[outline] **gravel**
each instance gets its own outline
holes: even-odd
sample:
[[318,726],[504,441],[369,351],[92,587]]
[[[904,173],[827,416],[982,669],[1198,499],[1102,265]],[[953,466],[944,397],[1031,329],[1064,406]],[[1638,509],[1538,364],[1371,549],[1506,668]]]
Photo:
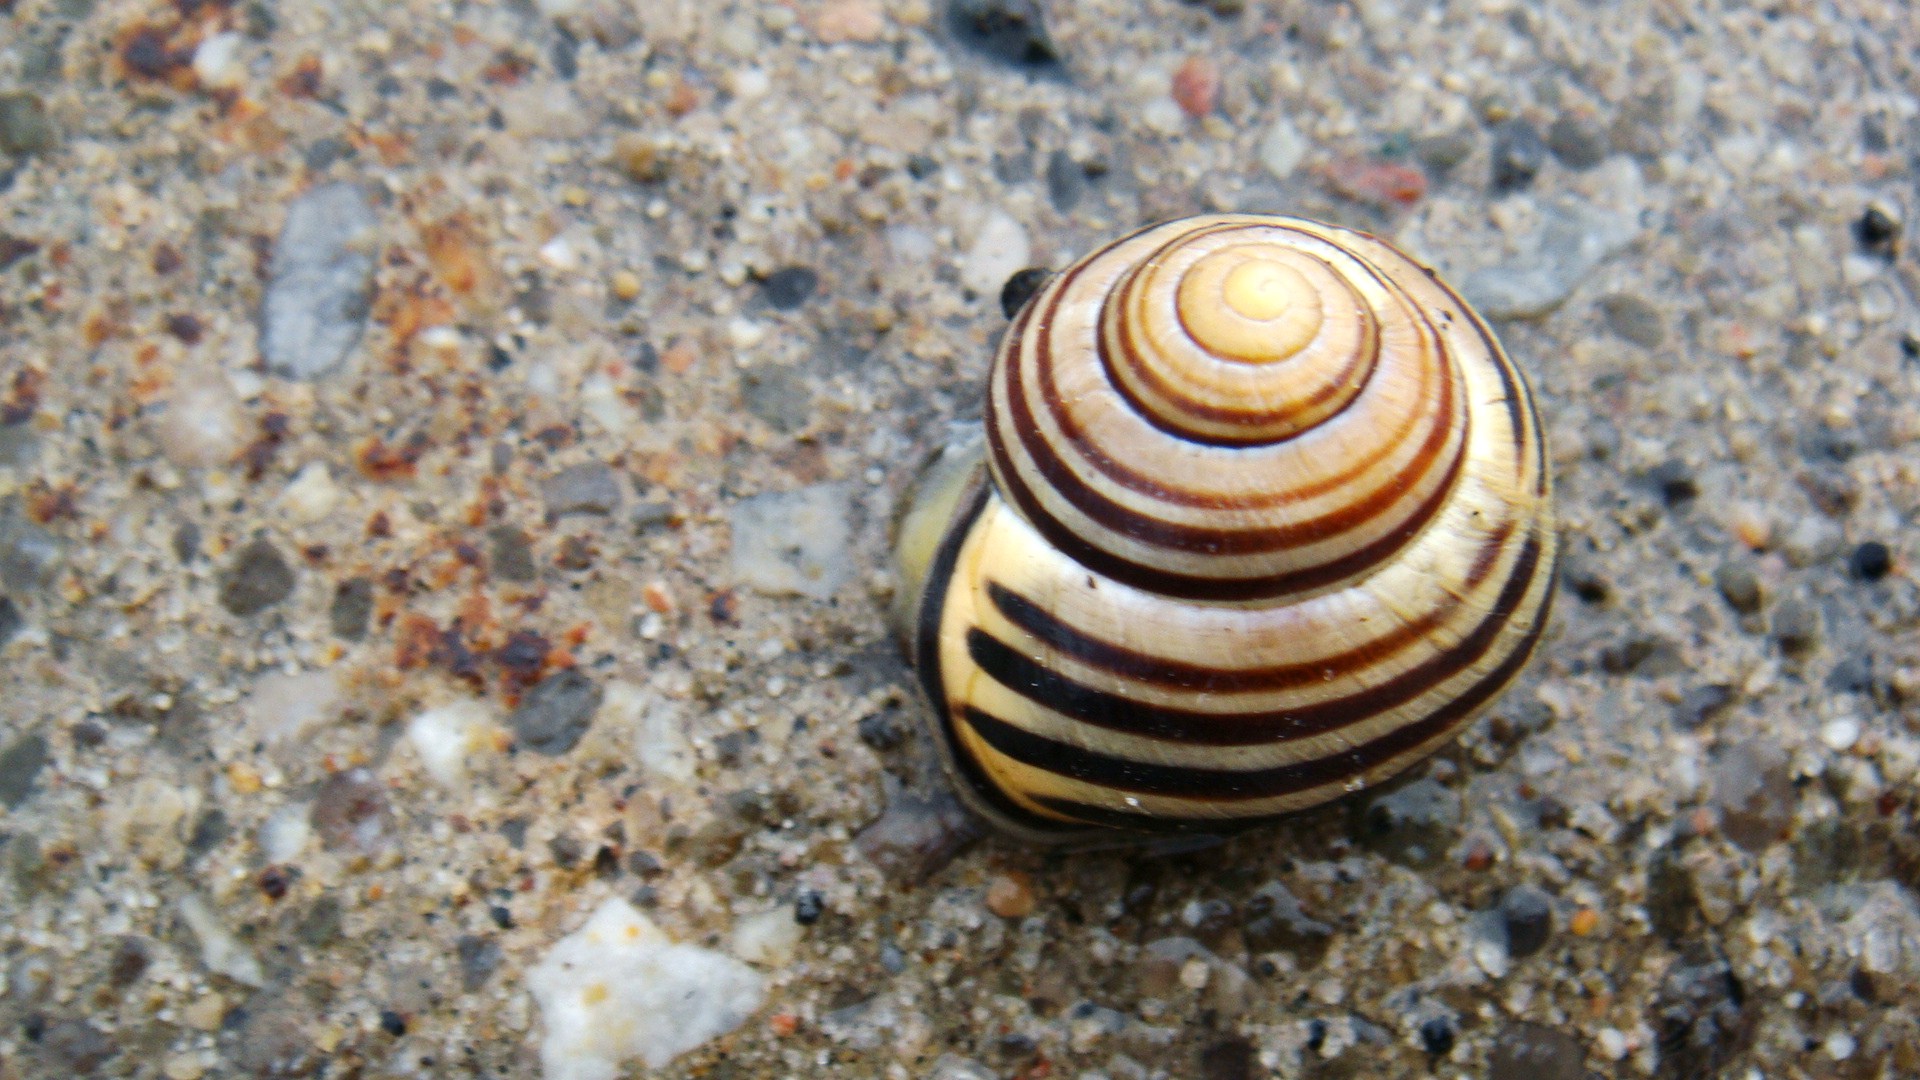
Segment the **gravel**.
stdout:
[[589,729],[604,697],[604,689],[594,680],[575,669],[565,669],[549,676],[533,687],[506,720],[519,745],[538,754],[558,756],[574,748]]
[[311,379],[326,375],[341,364],[359,340],[370,312],[372,275],[375,263],[373,236],[379,222],[361,186],[338,182],[312,188],[291,204],[272,253],[272,270],[260,311],[260,349],[272,371],[294,378]]

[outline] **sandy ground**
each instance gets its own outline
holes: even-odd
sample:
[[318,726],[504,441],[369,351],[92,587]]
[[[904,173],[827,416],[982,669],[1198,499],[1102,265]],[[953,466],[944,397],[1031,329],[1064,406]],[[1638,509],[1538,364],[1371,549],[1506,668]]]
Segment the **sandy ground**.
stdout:
[[[1910,241],[1920,155],[1920,23],[1901,2],[1083,1],[787,0],[319,3],[0,1],[0,1076],[537,1076],[639,1075],[651,1035],[559,1038],[529,975],[612,899],[753,990],[658,1075],[943,1077],[1887,1077],[1920,1075],[1920,636],[1911,518],[1920,504],[1920,315]],[[1291,211],[1377,230],[1439,267],[1485,307],[1537,389],[1553,448],[1568,557],[1553,628],[1521,684],[1455,748],[1398,786],[1200,851],[1043,852],[966,836],[928,778],[921,702],[887,630],[886,526],[917,462],[977,411],[1005,279],[1153,219],[1217,209]],[[593,1072],[591,1037],[630,1062]]]

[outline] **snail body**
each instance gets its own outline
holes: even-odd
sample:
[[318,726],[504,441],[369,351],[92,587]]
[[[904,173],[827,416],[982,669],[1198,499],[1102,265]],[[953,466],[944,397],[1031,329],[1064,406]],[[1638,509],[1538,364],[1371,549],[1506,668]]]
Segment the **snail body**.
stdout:
[[897,534],[901,632],[934,708],[937,744],[957,789],[974,809],[1007,831],[1048,839],[1097,829],[1218,831],[1323,803],[1385,779],[1432,753],[1494,700],[1524,666],[1546,622],[1556,549],[1543,435],[1526,383],[1481,319],[1428,269],[1366,234],[1286,217],[1220,214],[1155,225],[1093,253],[1051,280],[1015,317],[992,364],[982,437],[947,450],[923,479]]

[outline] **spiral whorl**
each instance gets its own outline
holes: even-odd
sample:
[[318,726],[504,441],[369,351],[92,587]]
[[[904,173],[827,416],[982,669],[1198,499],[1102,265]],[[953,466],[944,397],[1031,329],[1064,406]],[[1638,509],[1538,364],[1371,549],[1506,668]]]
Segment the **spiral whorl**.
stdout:
[[995,480],[1035,528],[1091,567],[1122,581],[1180,596],[1251,599],[1325,586],[1369,570],[1430,522],[1457,476],[1467,428],[1456,361],[1425,313],[1392,273],[1419,272],[1407,260],[1358,234],[1302,222],[1223,217],[1161,226],[1112,245],[1062,274],[1027,306],[1004,342],[990,382],[987,422]]
[[1427,269],[1366,234],[1284,217],[1214,216],[1158,225],[1092,254],[1055,278],[1014,320],[989,375],[984,456],[948,460],[905,518],[900,549],[912,650],[936,712],[943,757],[974,806],[1005,827],[1037,836],[1080,827],[1207,828],[1289,812],[1380,781],[1436,750],[1505,688],[1525,663],[1545,624],[1556,550],[1542,435],[1525,383],[1481,320]]

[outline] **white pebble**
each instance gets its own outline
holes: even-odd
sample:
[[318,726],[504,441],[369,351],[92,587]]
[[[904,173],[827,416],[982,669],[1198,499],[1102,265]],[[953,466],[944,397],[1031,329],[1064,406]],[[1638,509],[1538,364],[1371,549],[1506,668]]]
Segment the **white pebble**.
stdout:
[[1184,987],[1196,991],[1202,989],[1208,984],[1211,969],[1205,960],[1198,958],[1191,958],[1180,969],[1179,980]]
[[222,465],[235,458],[246,443],[247,433],[240,398],[218,372],[202,372],[184,376],[176,384],[155,424],[154,434],[167,458],[177,466],[188,468]]
[[1260,141],[1257,151],[1261,164],[1277,179],[1285,179],[1292,175],[1304,158],[1308,148],[1308,144],[1295,125],[1284,117],[1275,121]]
[[1862,730],[1860,719],[1850,715],[1837,718],[1826,723],[1821,729],[1821,740],[1830,749],[1836,752],[1843,752],[1853,747],[1860,737]]
[[336,677],[329,669],[295,674],[271,673],[258,679],[243,711],[258,738],[268,745],[298,743],[334,717],[343,700]]
[[631,731],[633,762],[648,774],[668,781],[685,782],[695,777],[697,756],[687,736],[687,719],[679,705],[631,683],[615,680],[606,683],[600,711],[600,725],[609,731]]
[[311,462],[302,468],[282,492],[280,503],[294,521],[300,524],[313,524],[326,518],[339,502],[342,492],[332,478],[327,466],[320,462]]
[[1630,1052],[1626,1035],[1618,1030],[1609,1027],[1600,1029],[1596,1036],[1597,1049],[1607,1060],[1620,1061]]
[[579,264],[579,252],[565,233],[553,237],[537,251],[542,261],[555,270],[568,271],[575,269]]
[[732,933],[730,949],[735,956],[750,963],[775,968],[785,967],[792,962],[804,934],[804,928],[795,920],[792,908],[780,907],[755,915],[747,916],[736,923]]
[[579,930],[556,943],[527,976],[527,986],[539,1007],[546,1034],[539,1051],[546,1080],[614,1080],[625,1062],[638,1057],[649,1069],[659,1069],[676,1057],[740,1026],[762,1005],[765,979],[740,961],[703,948],[673,942],[625,899],[613,898],[602,904]]
[[727,323],[727,330],[730,342],[738,349],[750,349],[765,339],[768,330],[761,324],[747,318],[734,318]]
[[442,787],[453,788],[466,778],[469,754],[485,746],[494,726],[488,708],[483,704],[469,698],[420,713],[409,722],[406,735],[429,776]]
[[310,819],[311,807],[305,803],[294,803],[283,807],[271,815],[261,824],[258,841],[263,855],[268,863],[279,864],[294,862],[304,851],[312,836]]
[[1008,278],[1014,273],[1030,265],[1031,250],[1028,232],[1021,223],[1005,212],[996,210],[983,221],[963,257],[960,269],[962,284],[978,294],[997,296]]
[[851,492],[844,483],[826,483],[786,492],[767,493],[746,499],[734,506],[729,518],[732,530],[732,569],[736,582],[768,595],[797,595],[820,600],[830,599],[845,583],[852,572],[847,555],[852,541],[849,524]]
[[224,32],[211,35],[202,41],[195,51],[191,63],[196,78],[204,89],[219,89],[237,86],[242,80],[245,68],[239,61],[239,49],[243,40],[240,34],[233,32]]
[[201,961],[208,970],[249,986],[259,987],[265,984],[264,971],[254,954],[222,924],[213,908],[197,894],[189,892],[176,903],[181,919],[201,945]]
[[1851,1057],[1857,1050],[1857,1042],[1853,1036],[1845,1032],[1836,1031],[1828,1036],[1824,1042],[1824,1049],[1831,1059],[1837,1061],[1844,1061]]

